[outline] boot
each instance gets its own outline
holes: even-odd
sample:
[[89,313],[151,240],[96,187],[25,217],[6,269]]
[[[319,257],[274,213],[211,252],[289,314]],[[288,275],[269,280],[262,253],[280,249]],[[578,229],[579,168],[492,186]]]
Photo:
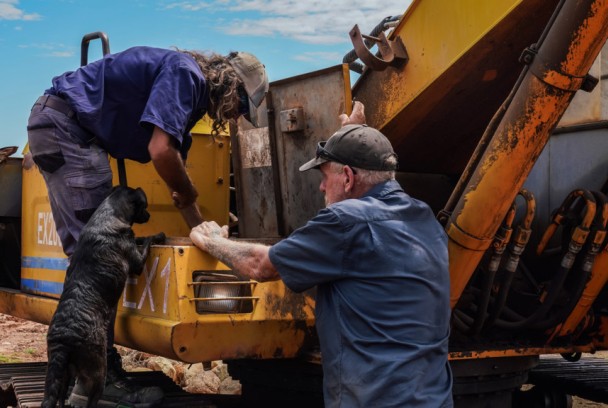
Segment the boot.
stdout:
[[[122,366],[122,359],[116,348],[112,347],[107,349],[107,369],[106,382],[102,397],[98,403],[98,407],[147,408],[158,406],[162,400],[164,395],[162,390],[158,387],[139,387],[127,378],[127,373]],[[86,407],[88,399],[84,388],[76,382],[68,401],[72,407]]]
[[122,359],[115,346],[107,349],[107,370],[106,385],[108,382],[121,381],[129,382],[127,376],[127,372],[123,369],[122,364]]
[[[117,407],[126,408],[148,408],[159,407],[164,396],[162,389],[156,386],[150,387],[132,387],[121,381],[111,383],[107,383],[97,406],[101,408],[113,408]],[[84,408],[88,406],[88,397],[85,389],[77,381],[68,400],[68,404],[73,408]]]

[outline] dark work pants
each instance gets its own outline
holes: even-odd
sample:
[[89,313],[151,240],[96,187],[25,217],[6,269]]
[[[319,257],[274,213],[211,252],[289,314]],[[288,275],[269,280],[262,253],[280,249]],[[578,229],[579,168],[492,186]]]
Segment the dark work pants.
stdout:
[[[92,135],[80,126],[77,120],[47,106],[35,105],[30,114],[27,126],[29,150],[46,183],[52,212],[57,231],[62,243],[63,249],[68,257],[73,253],[81,231],[95,210],[110,192],[112,187],[112,175],[108,155],[99,145],[82,142],[93,139]],[[109,326],[108,335],[108,347],[113,347],[115,315]]]

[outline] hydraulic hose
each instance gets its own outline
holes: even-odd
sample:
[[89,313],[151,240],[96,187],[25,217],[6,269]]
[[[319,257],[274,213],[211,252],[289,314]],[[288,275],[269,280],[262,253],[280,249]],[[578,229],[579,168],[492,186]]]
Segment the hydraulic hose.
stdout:
[[550,324],[555,324],[552,319],[540,322],[548,314],[562,290],[565,281],[575,262],[577,254],[580,252],[589,234],[590,228],[595,216],[596,203],[593,194],[585,190],[575,190],[568,195],[554,216],[552,224],[548,227],[537,249],[537,253],[541,254],[556,230],[566,217],[566,212],[570,209],[577,198],[580,197],[584,199],[587,205],[584,217],[580,225],[575,228],[568,245],[568,248],[561,261],[560,266],[554,278],[552,279],[548,289],[541,295],[540,299],[542,303],[531,315],[520,321],[510,322],[498,319],[495,324],[499,327],[507,329],[520,329],[525,328],[544,329],[550,327]]
[[604,286],[608,277],[608,271],[601,268],[596,268],[596,259],[605,244],[605,238],[607,234],[608,216],[608,199],[602,192],[592,192],[598,205],[598,209],[592,229],[592,240],[588,247],[585,257],[581,265],[581,275],[576,289],[571,296],[568,306],[560,316],[559,321],[565,320],[552,334],[550,340],[556,337],[561,337],[574,333],[577,329],[580,323],[588,312],[599,293]]
[[480,299],[477,306],[477,312],[472,326],[470,330],[470,334],[475,335],[479,334],[486,320],[488,307],[490,301],[492,289],[496,274],[499,268],[503,254],[512,234],[512,224],[515,217],[516,209],[514,202],[506,217],[502,226],[499,230],[494,241],[492,253],[488,266],[488,270],[483,275],[483,280]]
[[539,47],[526,74],[496,129],[491,141],[479,161],[456,205],[445,228],[449,239],[448,246],[450,257],[450,306],[454,308],[493,239],[504,217],[560,119],[577,91],[586,85],[585,80],[591,67],[608,37],[608,10],[605,6],[605,0],[566,0],[547,32],[545,40]]
[[533,194],[525,189],[521,189],[519,195],[523,197],[526,203],[526,213],[523,220],[517,228],[512,244],[509,249],[509,253],[503,269],[504,273],[504,277],[502,282],[495,297],[494,303],[486,323],[486,328],[490,328],[502,312],[506,302],[515,273],[519,264],[521,254],[523,253],[531,235],[531,227],[534,219],[536,208],[536,203]]

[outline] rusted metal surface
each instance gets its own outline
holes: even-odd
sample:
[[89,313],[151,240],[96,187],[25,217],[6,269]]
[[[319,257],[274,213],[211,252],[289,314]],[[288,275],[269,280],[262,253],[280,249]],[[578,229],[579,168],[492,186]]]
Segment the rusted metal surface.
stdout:
[[[278,215],[281,235],[288,235],[315,215],[324,205],[323,196],[319,190],[320,173],[315,171],[299,172],[299,166],[314,157],[317,142],[328,139],[332,133],[340,128],[339,115],[351,110],[350,82],[346,65],[340,65],[323,70],[271,83],[269,109],[273,114],[270,124],[271,146],[274,142],[273,167],[278,176],[279,185],[274,187],[278,191],[277,208],[281,210]],[[280,112],[296,109],[302,111],[304,119],[303,130],[284,132]],[[248,188],[258,188],[254,184]]]
[[6,147],[0,148],[0,165],[4,163],[7,158],[12,155],[16,152],[18,148],[15,146],[10,146]]
[[232,139],[232,155],[236,194],[236,207],[239,219],[238,224],[239,236],[243,238],[266,238],[279,236],[279,228],[277,224],[277,205],[275,197],[275,181],[273,177],[269,131],[268,127],[254,128],[246,124],[241,120],[236,134]]
[[450,351],[449,356],[450,361],[455,360],[470,360],[494,358],[510,358],[524,356],[535,356],[552,354],[590,353],[595,353],[596,347],[591,343],[574,346],[561,346],[549,347],[520,344],[512,342],[503,348],[492,347],[488,345],[475,347],[470,350]]
[[0,200],[0,217],[21,217],[21,185],[22,181],[21,168],[22,159],[3,156],[0,149],[0,191],[2,191],[2,197]]
[[[400,37],[398,37],[394,40],[388,40],[384,32],[380,32],[377,37],[368,36],[361,34],[359,27],[355,25],[349,34],[357,55],[365,64],[369,68],[376,71],[382,71],[391,66],[400,66],[406,63],[408,59],[407,51]],[[381,57],[376,57],[365,44],[364,38],[371,41],[377,45]]]
[[449,239],[451,282],[451,305],[454,307],[517,193],[521,188],[534,163],[540,154],[549,137],[574,95],[566,77],[584,77],[595,60],[608,35],[608,7],[604,0],[566,1],[535,58],[542,62],[543,72],[538,67],[526,75],[499,125],[495,134],[457,205],[447,227]]
[[390,67],[380,72],[368,70],[359,79],[353,89],[353,96],[365,104],[368,124],[380,129],[391,141],[400,159],[400,170],[424,173],[460,175],[488,123],[513,86],[523,67],[518,59],[524,48],[537,41],[558,0],[545,0],[497,1],[473,0],[446,2],[422,0],[414,2],[389,40],[399,36],[407,47],[409,62],[401,68]]
[[265,102],[268,115],[267,120],[268,126],[256,130],[243,123],[233,140],[234,163],[239,219],[239,236],[245,238],[269,238],[287,235],[310,219],[324,204],[322,195],[319,191],[320,175],[313,171],[301,174],[298,170],[299,166],[314,156],[317,142],[328,138],[341,125],[338,118],[341,113],[349,113],[351,108],[350,81],[346,64],[278,81],[272,82]]

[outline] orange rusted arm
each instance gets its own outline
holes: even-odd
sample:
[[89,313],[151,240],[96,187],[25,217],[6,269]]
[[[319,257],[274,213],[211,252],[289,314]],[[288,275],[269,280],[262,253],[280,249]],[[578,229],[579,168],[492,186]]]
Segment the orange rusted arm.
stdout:
[[[585,287],[584,291],[570,315],[559,329],[558,336],[563,336],[574,333],[578,326],[588,312],[598,295],[608,281],[608,253],[605,249],[598,254],[591,270],[591,275],[589,280]],[[608,204],[604,204],[602,208],[602,222],[603,230],[597,232],[592,245],[599,249],[606,235],[606,227],[608,220]]]
[[578,89],[583,85],[583,81],[608,36],[608,6],[605,0],[567,0],[533,59],[529,70],[523,79],[486,150],[475,169],[446,226],[449,239],[448,247],[450,258],[451,303],[452,309],[457,302],[514,199],[523,184],[551,134]]

